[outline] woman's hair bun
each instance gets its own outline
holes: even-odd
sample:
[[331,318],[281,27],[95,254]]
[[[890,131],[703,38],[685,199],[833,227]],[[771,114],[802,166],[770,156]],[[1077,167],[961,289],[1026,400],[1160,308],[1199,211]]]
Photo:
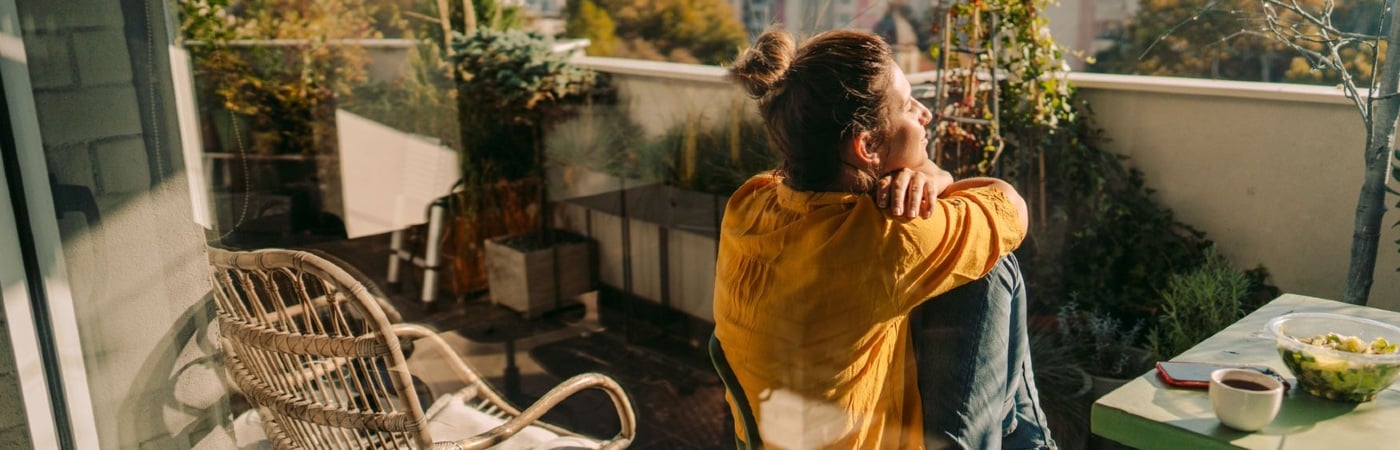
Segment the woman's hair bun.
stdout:
[[742,85],[753,98],[761,98],[781,83],[786,76],[790,65],[795,55],[795,42],[790,34],[781,30],[769,30],[760,35],[754,44],[742,53],[729,69],[730,78]]

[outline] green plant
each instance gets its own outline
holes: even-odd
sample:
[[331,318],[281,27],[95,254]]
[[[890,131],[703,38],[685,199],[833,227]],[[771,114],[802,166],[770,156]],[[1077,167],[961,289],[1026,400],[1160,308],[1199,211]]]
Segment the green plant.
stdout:
[[605,9],[601,8],[594,2],[590,0],[569,0],[565,5],[567,19],[565,29],[566,36],[589,39],[590,43],[586,50],[587,54],[594,56],[609,56],[613,54],[618,45],[618,38],[616,34],[616,25]]
[[628,179],[661,180],[671,171],[671,162],[656,152],[642,152],[638,150],[645,142],[644,129],[627,114],[625,107],[597,102],[589,102],[579,109],[576,116],[552,125],[546,135],[546,150],[549,162],[554,165],[581,167]]
[[[481,26],[465,35],[455,34],[450,52],[456,85],[459,123],[462,147],[460,162],[463,183],[467,188],[460,192],[461,216],[468,223],[472,234],[459,241],[462,255],[479,266],[481,255],[480,239],[512,234],[529,234],[541,249],[555,244],[545,173],[544,128],[566,115],[572,103],[583,99],[595,89],[597,78],[593,72],[573,65],[563,55],[555,54],[543,37],[517,30],[497,30]],[[529,226],[522,226],[521,218],[528,220]]]
[[1134,376],[1145,371],[1149,365],[1145,350],[1140,347],[1146,321],[1136,320],[1131,326],[1113,314],[1097,310],[1087,311],[1080,310],[1077,302],[1072,300],[1060,307],[1056,320],[1061,343],[1067,346],[1080,362],[1084,370],[1094,375],[1119,378]]
[[363,0],[329,0],[317,2],[286,0],[251,0],[239,2],[234,9],[232,0],[180,0],[181,36],[192,49],[198,90],[204,100],[243,117],[252,124],[250,132],[257,140],[253,147],[264,152],[297,153],[327,152],[334,148],[333,112],[337,98],[348,93],[352,87],[364,81],[367,59],[362,47],[336,44],[335,40],[379,37],[379,32],[373,28],[370,10]]
[[667,162],[663,179],[658,180],[681,188],[727,196],[732,193],[748,178],[759,172],[776,168],[779,154],[771,147],[763,121],[735,106],[723,120],[706,121],[700,114],[689,114],[682,120],[677,121],[660,136],[639,149],[644,155],[641,160],[661,160]]
[[1245,301],[1253,289],[1252,281],[1246,273],[1237,269],[1213,248],[1207,251],[1205,261],[1198,267],[1186,273],[1171,276],[1161,295],[1162,302],[1157,323],[1148,337],[1148,347],[1155,358],[1164,360],[1174,357],[1237,321],[1246,314]]
[[[623,57],[637,59],[662,60],[685,63],[719,64],[734,56],[736,48],[744,45],[747,40],[743,26],[728,2],[720,0],[606,0],[574,1],[565,2],[565,15],[570,18],[565,31],[568,37],[597,39],[600,48],[588,48],[590,55]],[[595,7],[586,7],[589,2]]]
[[461,133],[464,151],[463,170],[465,179],[517,179],[538,175],[542,166],[541,137],[543,125],[563,114],[566,101],[582,97],[592,89],[596,78],[594,72],[572,65],[564,56],[554,54],[543,37],[517,30],[498,31],[487,28],[480,28],[470,34],[454,36],[451,57],[456,72]]

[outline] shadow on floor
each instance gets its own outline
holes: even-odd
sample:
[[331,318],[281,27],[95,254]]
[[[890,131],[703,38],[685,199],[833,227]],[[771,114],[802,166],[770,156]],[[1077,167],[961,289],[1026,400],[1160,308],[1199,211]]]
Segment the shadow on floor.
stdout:
[[[528,406],[559,382],[579,373],[600,372],[615,378],[630,395],[637,414],[637,437],[633,449],[702,449],[732,447],[732,425],[722,386],[713,372],[704,350],[686,339],[662,333],[634,334],[630,343],[613,319],[621,313],[603,308],[603,323],[612,327],[592,334],[573,326],[584,317],[581,306],[562,310],[528,321],[513,311],[493,304],[484,292],[455,297],[444,291],[430,308],[418,300],[420,274],[409,270],[408,282],[394,290],[385,286],[389,251],[387,234],[342,241],[320,243],[308,246],[331,254],[360,270],[383,289],[407,321],[430,325],[443,332],[455,332],[467,341],[465,358],[516,406]],[[610,400],[603,393],[591,390],[569,399],[545,416],[546,421],[594,436],[612,436],[619,425]]]

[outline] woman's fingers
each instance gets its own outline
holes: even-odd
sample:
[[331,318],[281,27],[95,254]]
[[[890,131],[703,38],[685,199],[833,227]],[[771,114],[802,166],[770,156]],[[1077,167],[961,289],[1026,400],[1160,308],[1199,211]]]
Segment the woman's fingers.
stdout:
[[921,173],[915,172],[911,178],[908,186],[907,205],[905,209],[906,216],[910,218],[917,218],[922,212],[926,190],[929,187],[927,177]]
[[878,178],[878,186],[876,190],[876,195],[877,207],[881,209],[885,209],[889,207],[890,188],[893,176],[887,175]]
[[932,202],[938,195],[941,187],[936,185],[936,181],[922,172],[911,169],[901,169],[881,176],[877,181],[875,196],[877,207],[887,210],[892,216],[901,216],[909,218],[930,217],[932,212]]
[[890,197],[891,211],[896,217],[904,214],[906,209],[906,203],[909,192],[909,186],[911,181],[914,177],[915,172],[908,169],[902,169],[893,175],[893,181],[888,189]]

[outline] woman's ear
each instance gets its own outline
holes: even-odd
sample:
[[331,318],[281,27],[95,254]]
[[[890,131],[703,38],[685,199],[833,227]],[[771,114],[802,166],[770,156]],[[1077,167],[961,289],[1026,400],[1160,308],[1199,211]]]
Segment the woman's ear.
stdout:
[[857,167],[875,168],[880,166],[880,157],[877,151],[871,144],[871,136],[869,132],[863,131],[854,136],[846,145],[846,156],[851,164]]

